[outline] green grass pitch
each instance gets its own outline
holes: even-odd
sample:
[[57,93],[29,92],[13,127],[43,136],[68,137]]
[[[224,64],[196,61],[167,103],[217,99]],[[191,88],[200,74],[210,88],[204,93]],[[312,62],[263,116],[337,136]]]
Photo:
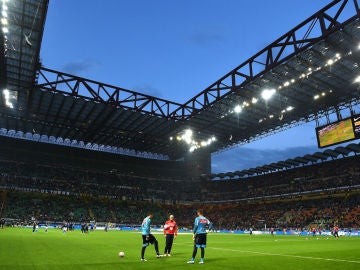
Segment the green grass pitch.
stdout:
[[[332,237],[322,236],[318,238],[299,236],[242,235],[209,233],[208,238],[208,243],[205,256],[205,264],[199,266],[198,261],[200,253],[199,249],[196,263],[192,265],[185,263],[190,259],[193,247],[192,234],[180,234],[175,241],[173,247],[173,253],[171,257],[156,258],[153,245],[148,247],[145,255],[147,262],[140,262],[140,253],[142,242],[140,234],[136,232],[114,231],[95,231],[85,235],[78,231],[68,232],[64,234],[59,230],[51,229],[46,234],[43,229],[33,234],[31,229],[17,228],[0,229],[0,270],[28,270],[32,269],[43,270],[92,269],[97,270],[120,269],[144,269],[148,270],[171,269],[270,269],[284,270],[295,269],[321,270],[338,269],[344,270],[360,269],[360,237],[342,237],[338,240]],[[159,242],[160,251],[162,254],[164,247],[164,237],[160,234],[155,234]],[[120,251],[125,251],[125,258],[117,257]]]

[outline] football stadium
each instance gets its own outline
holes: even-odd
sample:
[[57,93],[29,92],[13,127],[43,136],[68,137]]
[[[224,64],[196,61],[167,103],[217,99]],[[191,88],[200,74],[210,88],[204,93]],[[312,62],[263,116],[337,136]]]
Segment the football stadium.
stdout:
[[[360,9],[358,0],[334,0],[273,41],[233,69],[220,78],[213,78],[214,83],[184,103],[173,101],[44,66],[40,59],[42,44],[50,0],[1,0],[0,68],[0,269],[183,269],[204,267],[211,269],[358,269],[360,265],[360,66]],[[315,123],[314,135],[317,139],[317,151],[267,164],[232,171],[212,172],[212,155],[294,128],[309,122]],[[171,214],[177,223],[168,232],[168,223]],[[169,234],[173,238],[167,252]]]

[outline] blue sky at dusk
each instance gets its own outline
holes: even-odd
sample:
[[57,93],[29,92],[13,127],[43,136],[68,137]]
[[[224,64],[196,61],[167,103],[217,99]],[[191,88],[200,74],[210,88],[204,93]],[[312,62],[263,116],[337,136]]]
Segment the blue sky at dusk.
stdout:
[[[263,48],[332,1],[326,0],[260,0],[254,1],[240,0],[77,0],[50,0],[40,56],[43,66],[57,70],[180,103],[184,103]],[[263,139],[213,155],[212,160],[212,169],[214,173],[239,170],[266,164],[318,151],[315,134],[315,123],[310,123]]]

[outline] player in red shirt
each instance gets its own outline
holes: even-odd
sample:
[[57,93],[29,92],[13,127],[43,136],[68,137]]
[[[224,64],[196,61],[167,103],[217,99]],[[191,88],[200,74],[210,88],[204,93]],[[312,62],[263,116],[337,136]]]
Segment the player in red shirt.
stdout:
[[166,243],[164,252],[164,256],[171,256],[170,254],[173,242],[177,235],[178,229],[176,222],[173,215],[170,215],[169,218],[170,219],[166,221],[164,227],[164,235],[166,239]]
[[336,225],[334,225],[333,231],[333,235],[335,238],[339,238],[339,233],[338,235],[339,227]]

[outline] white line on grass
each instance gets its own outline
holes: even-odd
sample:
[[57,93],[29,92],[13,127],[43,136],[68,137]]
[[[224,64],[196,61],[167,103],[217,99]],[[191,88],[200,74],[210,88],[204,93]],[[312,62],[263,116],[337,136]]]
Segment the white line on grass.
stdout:
[[328,261],[343,262],[360,264],[360,261],[347,260],[341,259],[324,258],[318,257],[302,256],[296,255],[282,254],[272,253],[268,253],[252,251],[241,250],[231,249],[220,248],[208,247],[210,249],[219,250],[236,252],[249,253],[257,254],[261,255],[274,256],[278,256],[289,257],[305,259],[322,260]]

